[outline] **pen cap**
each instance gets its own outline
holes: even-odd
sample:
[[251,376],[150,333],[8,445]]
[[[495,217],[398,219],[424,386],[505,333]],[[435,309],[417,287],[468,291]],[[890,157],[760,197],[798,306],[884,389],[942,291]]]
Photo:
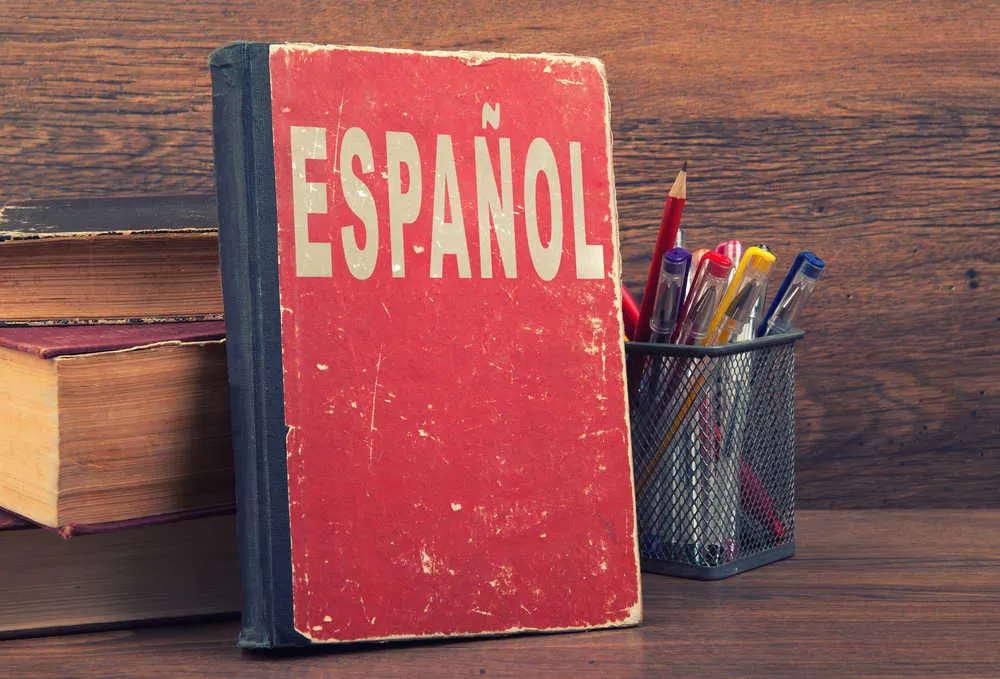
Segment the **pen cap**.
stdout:
[[746,250],[740,264],[740,269],[736,273],[745,279],[749,277],[754,278],[766,278],[770,271],[776,259],[774,255],[761,247],[753,246]]
[[802,275],[815,280],[820,278],[825,269],[825,262],[809,250],[801,253],[802,260],[800,268],[798,273]]
[[691,254],[685,249],[681,247],[677,247],[668,251],[663,257],[661,269],[661,276],[669,276],[686,275],[688,270],[691,259]]
[[729,240],[721,243],[716,247],[715,251],[728,257],[734,262],[739,262],[742,256],[743,250],[743,243],[738,240]]
[[817,283],[825,268],[825,262],[812,252],[806,251],[799,253],[776,294],[758,330],[760,336],[784,333],[792,329],[798,314],[815,288]]
[[[735,339],[738,341],[753,339],[757,334],[757,322],[762,314],[766,299],[768,279],[765,277],[760,282],[760,290],[756,300],[752,307],[748,317],[748,322],[744,324],[738,335]],[[772,252],[770,248],[764,243],[759,243],[755,246],[766,252]]]
[[708,251],[702,260],[705,275],[717,278],[728,278],[732,268],[732,260],[727,256]]

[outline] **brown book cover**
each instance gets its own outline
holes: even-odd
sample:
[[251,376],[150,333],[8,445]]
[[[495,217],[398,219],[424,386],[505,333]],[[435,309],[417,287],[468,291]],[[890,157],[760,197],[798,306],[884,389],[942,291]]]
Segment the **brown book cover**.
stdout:
[[217,247],[217,211],[214,195],[134,196],[13,202],[0,209],[0,325],[90,324],[222,319],[222,306]]

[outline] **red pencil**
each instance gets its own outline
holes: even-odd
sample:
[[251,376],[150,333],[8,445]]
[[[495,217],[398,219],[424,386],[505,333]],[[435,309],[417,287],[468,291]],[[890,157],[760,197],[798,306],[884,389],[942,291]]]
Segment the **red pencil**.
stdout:
[[663,255],[674,246],[686,198],[686,161],[677,176],[669,192],[665,207],[641,304],[639,316],[634,337],[634,341],[648,341],[650,333],[649,322],[654,302]]
[[634,298],[624,284],[621,286],[622,292],[622,313],[625,336],[630,339],[634,338],[636,326],[639,314],[639,308]]

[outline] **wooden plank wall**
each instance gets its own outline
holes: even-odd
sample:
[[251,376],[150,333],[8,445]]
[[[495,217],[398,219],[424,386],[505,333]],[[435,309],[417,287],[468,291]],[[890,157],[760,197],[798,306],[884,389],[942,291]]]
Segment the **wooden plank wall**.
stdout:
[[799,249],[813,249],[827,260],[830,272],[802,321],[809,334],[798,350],[799,495],[802,507],[1000,507],[1000,365],[993,350],[1000,333],[1000,133],[995,116],[1000,107],[1000,14],[995,3],[895,2],[808,3],[644,2],[358,2],[269,1],[241,2],[65,0],[4,0],[0,35],[0,199],[213,190],[207,60],[210,49],[236,39],[291,40],[416,48],[570,52],[604,59],[610,83],[625,279],[634,294],[640,294],[665,193],[681,161],[690,160],[689,203],[685,217],[689,245],[710,247],[729,236],[769,243],[784,269]]

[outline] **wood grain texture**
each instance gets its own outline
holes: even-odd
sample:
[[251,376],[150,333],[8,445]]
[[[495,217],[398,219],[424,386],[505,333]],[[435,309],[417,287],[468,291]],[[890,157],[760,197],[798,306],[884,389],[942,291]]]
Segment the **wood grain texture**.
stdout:
[[710,246],[729,236],[772,245],[783,271],[799,249],[812,248],[828,261],[829,273],[802,321],[809,334],[799,350],[799,498],[805,507],[1000,507],[1000,368],[992,350],[1000,325],[1000,206],[995,199],[1000,170],[1000,131],[993,115],[1000,105],[1000,15],[994,3],[880,2],[778,4],[695,1],[676,8],[657,2],[527,3],[294,2],[230,3],[74,0],[47,5],[31,0],[7,0],[0,36],[0,197],[10,199],[100,195],[121,192],[176,193],[212,190],[209,81],[206,60],[210,50],[234,39],[297,40],[421,48],[567,52],[600,57],[608,65],[625,280],[636,296],[641,292],[667,187],[682,160],[691,160],[685,226],[690,246]]
[[7,676],[125,676],[132,677],[187,676],[292,677],[324,675],[343,677],[664,677],[668,676],[951,677],[996,677],[1000,665],[1000,559],[1000,510],[880,510],[876,511],[805,511],[800,514],[797,530],[798,553],[794,558],[719,582],[699,582],[652,575],[644,576],[645,621],[641,627],[623,630],[441,643],[417,643],[266,656],[242,653],[235,648],[236,622],[165,626],[157,628],[12,641],[0,643],[0,663]]

